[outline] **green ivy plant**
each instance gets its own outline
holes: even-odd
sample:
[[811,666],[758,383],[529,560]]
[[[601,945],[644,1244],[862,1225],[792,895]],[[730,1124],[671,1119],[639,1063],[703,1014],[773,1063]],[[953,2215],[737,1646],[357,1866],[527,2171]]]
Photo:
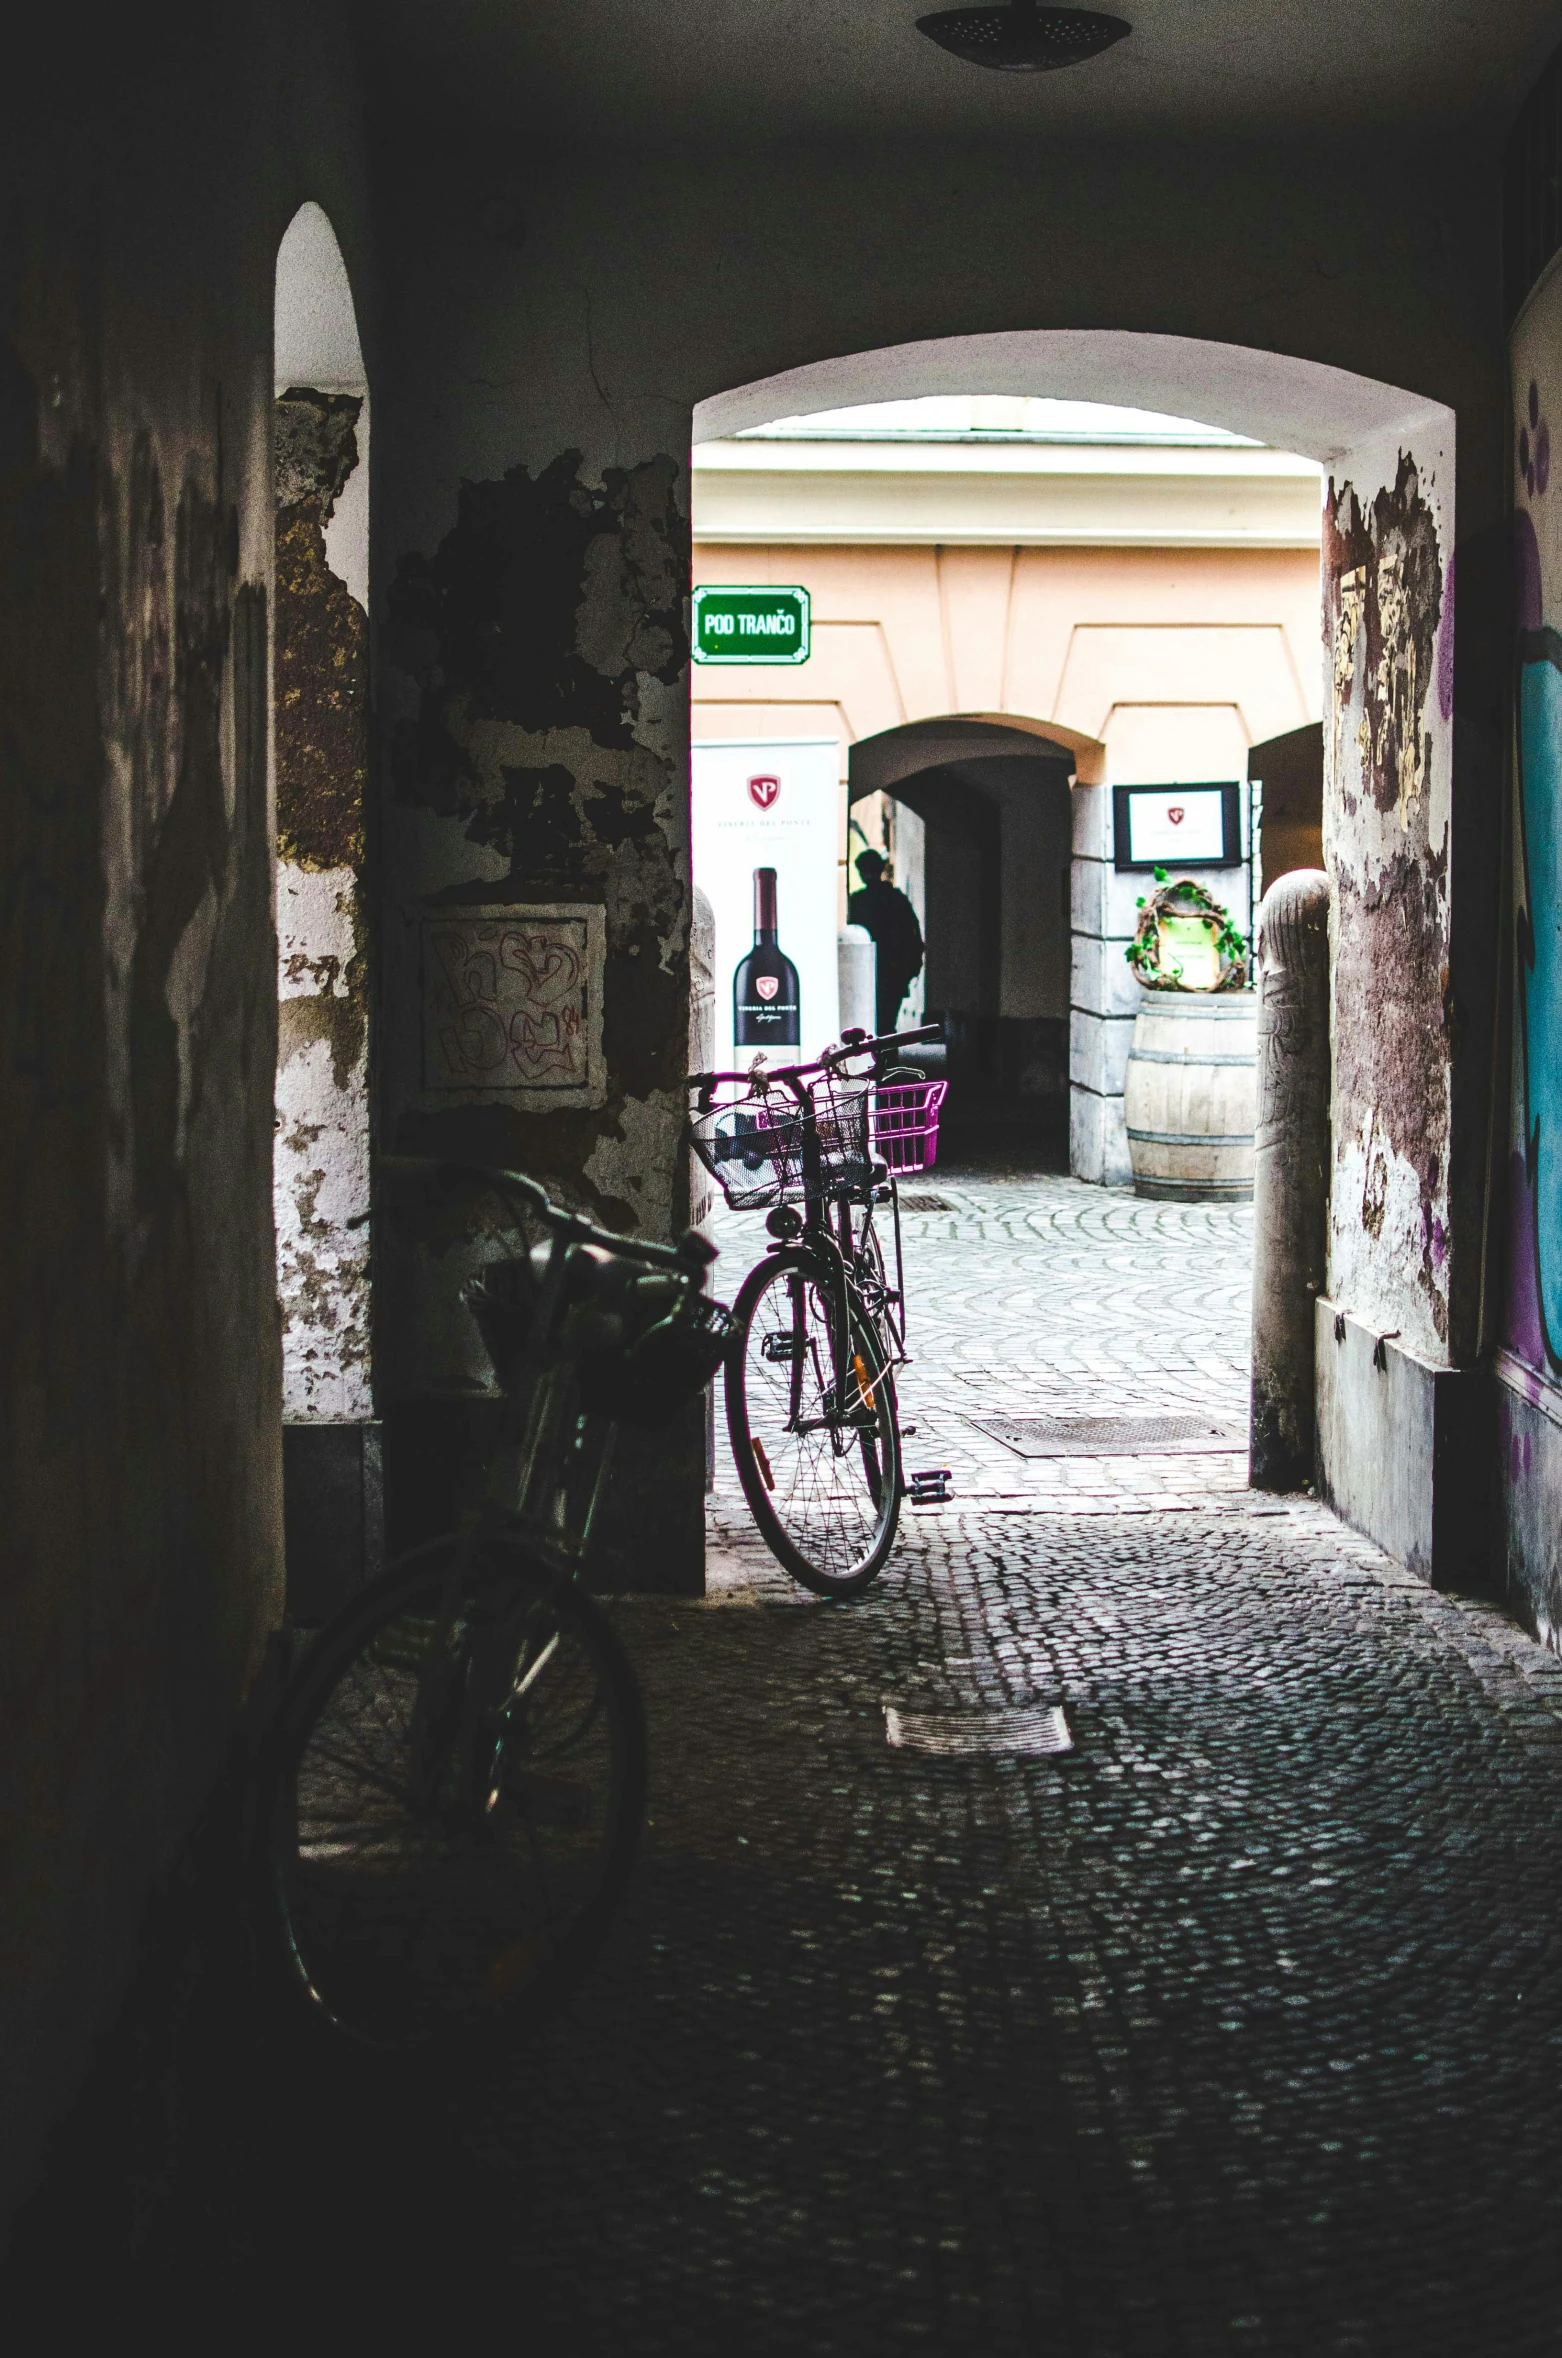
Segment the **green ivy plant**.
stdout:
[[1179,969],[1168,973],[1161,965],[1160,919],[1164,916],[1201,917],[1210,924],[1220,964],[1217,991],[1244,989],[1248,978],[1248,944],[1225,908],[1202,885],[1188,877],[1171,884],[1167,868],[1157,866],[1153,872],[1156,889],[1149,897],[1141,896],[1137,904],[1140,914],[1135,935],[1124,955],[1144,988],[1169,991],[1186,989]]

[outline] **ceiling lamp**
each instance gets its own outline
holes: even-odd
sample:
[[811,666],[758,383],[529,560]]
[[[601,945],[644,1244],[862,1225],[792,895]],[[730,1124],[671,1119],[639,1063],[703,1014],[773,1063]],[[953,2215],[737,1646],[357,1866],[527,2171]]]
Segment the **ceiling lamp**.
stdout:
[[1131,32],[1130,24],[1117,17],[1081,9],[1039,6],[1037,0],[1010,0],[1010,5],[951,8],[917,19],[918,29],[943,48],[972,64],[1006,72],[1043,72],[1072,66],[1104,51]]

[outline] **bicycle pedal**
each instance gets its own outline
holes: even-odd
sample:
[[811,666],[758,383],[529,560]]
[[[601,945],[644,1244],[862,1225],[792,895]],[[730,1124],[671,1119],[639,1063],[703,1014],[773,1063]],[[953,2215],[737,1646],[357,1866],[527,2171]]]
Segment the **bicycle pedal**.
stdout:
[[952,1473],[948,1467],[913,1471],[909,1479],[909,1498],[913,1505],[944,1503],[950,1501]]

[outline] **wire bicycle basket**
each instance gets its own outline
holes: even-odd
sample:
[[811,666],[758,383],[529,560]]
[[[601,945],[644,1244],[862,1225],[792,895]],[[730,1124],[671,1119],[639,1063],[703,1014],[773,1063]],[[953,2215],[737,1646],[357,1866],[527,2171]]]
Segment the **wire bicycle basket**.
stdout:
[[948,1091],[946,1079],[882,1084],[873,1091],[871,1138],[874,1152],[893,1175],[930,1170],[936,1161],[940,1110]]
[[811,1152],[808,1120],[800,1103],[773,1084],[765,1093],[735,1084],[736,1093],[725,1104],[715,1098],[692,1116],[689,1135],[695,1151],[733,1209],[755,1209],[867,1190],[875,1178],[875,1156],[870,1134],[872,1089],[868,1081],[825,1072],[807,1085],[813,1135]]

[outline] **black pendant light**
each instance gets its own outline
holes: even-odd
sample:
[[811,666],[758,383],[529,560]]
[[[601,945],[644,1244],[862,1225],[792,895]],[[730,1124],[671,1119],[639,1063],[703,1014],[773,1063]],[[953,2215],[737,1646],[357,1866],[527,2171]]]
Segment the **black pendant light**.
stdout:
[[918,19],[918,30],[953,54],[973,64],[1006,72],[1044,72],[1069,67],[1102,52],[1132,31],[1122,18],[1081,9],[1039,6],[1037,0],[1011,0],[1009,5],[968,7],[944,10]]

